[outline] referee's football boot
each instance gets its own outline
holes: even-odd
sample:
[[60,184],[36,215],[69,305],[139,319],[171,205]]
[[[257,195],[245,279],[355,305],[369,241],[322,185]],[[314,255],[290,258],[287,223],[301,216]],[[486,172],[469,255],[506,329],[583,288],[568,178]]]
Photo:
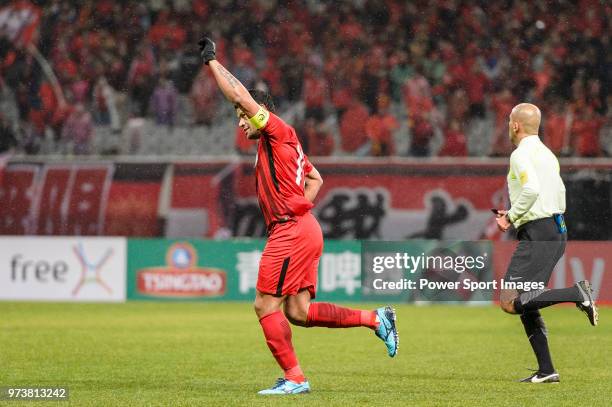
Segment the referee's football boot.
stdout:
[[262,390],[257,393],[260,395],[290,395],[308,393],[310,392],[310,386],[308,380],[301,383],[297,383],[287,379],[283,378],[279,378],[275,384],[271,388]]
[[519,380],[519,382],[524,383],[560,383],[560,377],[557,372],[549,373],[541,373],[537,371],[530,376],[526,378]]
[[595,327],[598,323],[598,311],[595,302],[592,297],[592,289],[590,284],[588,280],[584,280],[577,283],[576,282],[576,286],[582,295],[584,301],[576,303],[576,307],[587,315],[590,323]]
[[389,306],[379,308],[375,311],[379,320],[379,325],[375,331],[375,334],[385,343],[389,357],[393,357],[397,354],[399,345],[399,337],[396,325],[396,313],[394,309]]

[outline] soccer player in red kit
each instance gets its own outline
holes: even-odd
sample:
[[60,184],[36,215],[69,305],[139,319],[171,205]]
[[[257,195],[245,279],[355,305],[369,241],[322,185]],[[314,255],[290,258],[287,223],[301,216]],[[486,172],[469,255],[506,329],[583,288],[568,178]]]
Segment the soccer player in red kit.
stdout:
[[235,107],[239,123],[247,138],[258,140],[255,172],[258,201],[266,222],[269,237],[260,261],[254,307],[270,350],[284,372],[284,377],[278,380],[271,388],[260,391],[259,394],[294,394],[310,392],[310,386],[301,369],[292,345],[292,335],[289,323],[306,327],[316,327],[341,328],[362,326],[371,328],[386,344],[388,355],[392,357],[396,355],[399,340],[395,323],[396,313],[390,306],[371,311],[349,309],[332,304],[310,302],[315,297],[318,265],[323,246],[322,232],[317,221],[310,211],[314,200],[323,182],[319,173],[304,154],[294,129],[274,114],[274,105],[269,94],[261,91],[249,91],[215,59],[215,42],[205,37],[199,42],[202,58],[211,70],[220,90]]

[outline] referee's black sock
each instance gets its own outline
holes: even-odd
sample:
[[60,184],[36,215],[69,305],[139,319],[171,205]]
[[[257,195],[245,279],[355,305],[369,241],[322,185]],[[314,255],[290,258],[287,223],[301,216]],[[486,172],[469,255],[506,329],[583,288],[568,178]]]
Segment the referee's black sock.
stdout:
[[577,286],[560,289],[547,289],[524,292],[519,295],[514,301],[514,306],[515,310],[518,314],[522,314],[528,311],[536,310],[560,303],[569,302],[573,302],[575,303],[583,301],[583,297]]
[[543,320],[538,310],[531,311],[528,311],[521,315],[521,320],[524,326],[526,334],[538,361],[538,372],[545,374],[550,374],[554,372],[554,369],[548,345],[546,328]]

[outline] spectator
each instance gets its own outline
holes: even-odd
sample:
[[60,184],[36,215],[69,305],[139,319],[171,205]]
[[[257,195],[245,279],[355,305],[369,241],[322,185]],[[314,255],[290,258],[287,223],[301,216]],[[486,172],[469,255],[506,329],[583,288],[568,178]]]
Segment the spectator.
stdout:
[[9,150],[17,146],[17,140],[15,134],[8,121],[5,117],[1,111],[0,114],[0,154]]
[[542,67],[534,73],[534,78],[536,86],[535,91],[535,97],[539,99],[543,97],[551,83],[552,80],[553,68],[552,64],[546,58],[543,62]]
[[403,89],[405,104],[410,115],[418,116],[422,118],[424,115],[432,110],[434,105],[430,85],[427,79],[423,74],[423,66],[417,66],[415,75],[406,82]]
[[116,105],[115,98],[115,92],[104,76],[100,76],[97,81],[93,91],[93,96],[92,100],[94,117],[97,124],[110,126],[112,130],[116,131],[120,130],[119,116]]
[[392,68],[390,73],[391,89],[393,99],[396,103],[400,101],[401,94],[401,90],[406,82],[414,73],[413,67],[408,62],[408,56],[406,52],[400,49],[389,61]]
[[123,140],[123,151],[130,154],[135,154],[139,152],[142,145],[142,141],[145,136],[146,126],[145,119],[134,114],[132,114],[128,119],[124,128]]
[[444,135],[445,139],[444,144],[438,154],[440,156],[445,156],[462,157],[467,156],[467,148],[466,137],[461,128],[459,121],[453,120],[445,130]]
[[376,156],[386,156],[395,155],[395,144],[393,138],[393,132],[399,128],[398,122],[393,115],[389,113],[390,101],[388,96],[381,94],[377,100],[377,112],[368,119],[366,123],[366,131],[371,143],[371,155]]
[[427,77],[431,79],[432,88],[432,92],[434,96],[439,93],[441,89],[440,87],[446,74],[446,65],[442,59],[438,50],[432,49],[428,57],[423,60],[424,71]]
[[560,99],[555,99],[549,103],[551,108],[545,116],[545,121],[543,131],[543,141],[551,150],[557,156],[563,155],[567,154],[569,138],[568,126],[571,120],[566,111],[563,104]]
[[364,66],[360,81],[360,98],[366,105],[370,112],[375,112],[377,108],[377,97],[382,91],[386,91],[388,88],[388,84],[386,78],[386,58],[384,50],[380,47],[375,46],[372,50],[371,54],[368,58],[369,62]]
[[146,116],[148,109],[149,100],[153,90],[152,83],[154,83],[155,66],[155,59],[152,50],[148,47],[146,43],[140,45],[136,58],[132,61],[128,75],[128,84],[130,88],[130,94],[137,107],[139,116]]
[[231,50],[234,63],[233,71],[236,77],[249,89],[253,88],[257,80],[257,74],[254,68],[255,66],[255,58],[252,51],[245,45],[244,41],[240,36],[236,36],[233,40],[232,48]]
[[194,107],[195,123],[198,124],[211,125],[215,116],[216,116],[220,99],[218,89],[210,71],[202,69],[197,76],[191,88],[190,97]]
[[[18,127],[18,115],[16,102],[13,93],[7,84],[0,78],[0,122],[3,128],[9,129],[14,138],[15,131]],[[8,135],[8,133],[3,133],[4,142],[0,142],[6,146],[9,140],[8,144],[12,145],[11,139]],[[16,141],[13,146],[13,147],[17,145]]]
[[74,109],[74,105],[72,103],[72,98],[70,94],[68,100],[62,103],[59,103],[52,116],[50,120],[50,126],[53,132],[55,141],[60,141],[62,138],[63,128],[65,123],[67,119],[72,113]]
[[579,157],[596,157],[601,156],[601,148],[599,138],[600,131],[604,124],[604,120],[595,113],[592,107],[588,106],[580,110],[575,113],[571,131],[574,151]]
[[159,82],[154,91],[151,100],[151,106],[157,124],[173,126],[175,123],[175,117],[177,109],[177,99],[178,95],[173,83],[164,77],[162,77]]
[[350,87],[348,83],[344,81],[339,81],[341,82],[336,83],[332,91],[332,103],[335,109],[337,117],[343,117],[344,113],[349,107],[353,102],[353,98],[352,93]]
[[456,88],[450,92],[447,102],[447,118],[448,122],[457,121],[463,123],[467,121],[467,118],[469,106],[468,98],[467,94],[464,89],[460,88]]
[[326,84],[322,77],[312,69],[307,69],[305,73],[305,77],[303,93],[303,97],[305,104],[305,119],[313,118],[317,121],[320,122],[324,120],[324,105],[326,98]]
[[358,155],[367,155],[370,149],[370,145],[366,130],[365,125],[369,117],[368,111],[365,105],[356,99],[353,99],[347,110],[343,113],[340,123],[341,146],[344,152],[351,153]]
[[40,103],[41,103],[40,117],[43,122],[40,123],[40,131],[44,132],[45,124],[49,122],[53,117],[56,111],[59,107],[59,103],[52,85],[48,81],[44,80],[41,84],[38,90],[39,94]]
[[72,143],[74,154],[89,154],[94,134],[93,123],[91,115],[82,104],[77,103],[72,113],[68,117],[62,131],[62,138]]
[[283,99],[283,91],[281,79],[282,74],[278,65],[273,59],[267,58],[265,61],[265,66],[260,75],[260,76],[267,84],[272,95],[273,95],[277,98]]
[[517,104],[517,100],[512,94],[509,89],[504,87],[494,95],[492,102],[495,120],[495,125],[493,147],[491,151],[491,155],[496,156],[506,156],[513,150],[508,135],[508,127],[509,115],[513,107]]
[[493,40],[492,45],[484,51],[482,55],[479,56],[478,61],[483,72],[489,82],[493,82],[497,81],[505,68],[508,64],[508,58],[501,52],[501,48],[497,40]]
[[90,88],[89,87],[89,83],[81,74],[77,74],[75,78],[72,82],[70,86],[70,90],[75,102],[85,104],[87,100]]
[[164,10],[159,13],[156,23],[152,26],[148,34],[148,38],[155,47],[163,47],[162,43],[167,43],[170,49],[177,50],[184,44],[187,34],[185,30],[180,26],[178,24],[176,20],[170,16],[168,10]]
[[488,82],[486,75],[483,73],[479,64],[474,64],[469,72],[466,76],[465,86],[470,105],[469,111],[471,117],[485,118],[485,93]]
[[304,141],[302,144],[305,150],[305,153],[311,156],[328,156],[332,154],[334,149],[334,142],[333,138],[322,123],[319,123],[313,118],[306,119],[303,127],[300,133]]
[[434,135],[432,126],[426,116],[415,116],[412,121],[411,131],[412,137],[409,152],[410,155],[417,157],[425,157],[430,155],[430,142]]

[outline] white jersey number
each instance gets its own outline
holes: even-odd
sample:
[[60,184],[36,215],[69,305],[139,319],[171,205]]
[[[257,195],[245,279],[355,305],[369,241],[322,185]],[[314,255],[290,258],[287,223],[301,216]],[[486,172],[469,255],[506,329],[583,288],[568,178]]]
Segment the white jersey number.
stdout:
[[298,186],[302,185],[301,184],[304,169],[305,159],[302,149],[300,144],[298,144],[296,148],[298,155],[297,162],[296,177],[295,181]]

